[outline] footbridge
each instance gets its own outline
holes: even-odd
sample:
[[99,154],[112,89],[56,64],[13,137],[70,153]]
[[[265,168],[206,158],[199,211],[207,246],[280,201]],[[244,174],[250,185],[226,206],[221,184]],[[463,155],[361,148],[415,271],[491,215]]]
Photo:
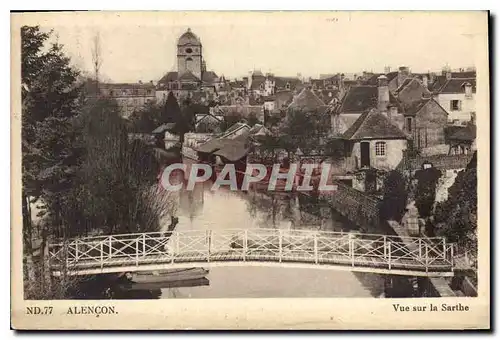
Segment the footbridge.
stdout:
[[455,244],[447,243],[444,238],[401,237],[397,236],[357,233],[263,229],[197,230],[177,232],[160,232],[85,237],[49,244],[49,264],[54,276],[59,276],[63,273],[70,275],[85,275],[107,273],[150,271],[184,267],[244,266],[270,266],[324,269],[397,275],[440,277],[454,276],[454,271],[459,270],[454,262]]

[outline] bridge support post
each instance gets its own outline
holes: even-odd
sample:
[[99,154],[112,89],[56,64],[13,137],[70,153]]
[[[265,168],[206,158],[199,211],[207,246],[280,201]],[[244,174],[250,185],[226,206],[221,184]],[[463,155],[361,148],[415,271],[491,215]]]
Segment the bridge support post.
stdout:
[[383,237],[383,243],[384,255],[384,259],[388,258],[387,257],[387,237],[385,234]]
[[78,261],[79,255],[79,240],[77,240],[79,239],[75,240],[75,261]]
[[454,245],[452,244],[450,251],[450,256],[451,256],[450,260],[451,266],[451,270],[454,271]]
[[142,236],[142,256],[145,257],[146,255],[146,236],[144,233]]
[[100,258],[101,256],[100,263],[101,261],[100,265],[101,269],[103,268],[104,256],[103,244],[101,241],[100,246]]
[[243,240],[243,261],[246,261],[246,257],[248,245],[248,230],[246,230],[244,231]]
[[279,261],[281,264],[282,260],[282,232],[283,231],[279,230],[279,237],[278,235],[279,241]]
[[444,237],[443,238],[443,260],[446,260],[446,241]]
[[428,255],[428,243],[426,243],[425,246],[425,268],[427,274],[428,272],[428,264],[429,260]]
[[354,266],[354,242],[352,236],[353,235],[349,235],[349,249],[351,260],[351,265]]
[[211,244],[211,236],[212,230],[207,230],[207,262],[210,262]]
[[136,266],[138,266],[139,262],[139,238],[136,238],[135,242],[136,258]]
[[391,241],[387,242],[388,259],[388,267],[390,271],[391,268],[391,242],[389,242]]
[[111,235],[108,239],[109,252],[108,257],[110,260],[112,256],[112,239]]
[[422,239],[420,238],[418,239],[419,247],[419,259],[421,262],[422,254]]
[[319,261],[318,256],[318,246],[317,239],[317,235],[315,232],[314,237],[314,252],[315,262],[317,265]]

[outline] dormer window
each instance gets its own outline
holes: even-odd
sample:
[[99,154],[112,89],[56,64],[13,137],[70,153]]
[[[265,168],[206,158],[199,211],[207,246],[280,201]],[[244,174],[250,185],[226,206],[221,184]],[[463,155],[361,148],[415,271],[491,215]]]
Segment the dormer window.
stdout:
[[287,83],[285,87],[287,89],[285,90],[290,90],[290,83]]
[[470,83],[466,83],[464,84],[465,92],[465,97],[468,98],[472,98],[472,85]]

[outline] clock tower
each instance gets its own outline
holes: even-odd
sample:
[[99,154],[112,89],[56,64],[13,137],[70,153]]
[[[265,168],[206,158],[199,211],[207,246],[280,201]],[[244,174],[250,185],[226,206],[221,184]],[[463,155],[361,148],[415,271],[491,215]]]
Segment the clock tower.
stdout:
[[195,81],[190,73],[196,77],[200,82],[202,78],[202,67],[203,63],[202,54],[202,46],[198,37],[188,28],[186,32],[181,35],[178,41],[177,48],[177,56],[178,76],[180,81],[185,80],[190,82]]

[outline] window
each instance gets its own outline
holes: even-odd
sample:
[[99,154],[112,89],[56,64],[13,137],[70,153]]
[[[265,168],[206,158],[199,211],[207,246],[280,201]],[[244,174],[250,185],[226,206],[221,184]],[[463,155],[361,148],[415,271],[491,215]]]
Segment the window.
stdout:
[[451,100],[450,103],[450,110],[453,111],[460,111],[461,109],[461,101],[459,100]]
[[412,131],[412,119],[411,117],[407,117],[406,120],[407,130],[410,134]]
[[186,51],[186,53],[192,53],[192,49],[191,48],[187,48]]
[[290,85],[288,82],[286,85],[286,90],[290,90]]
[[465,97],[469,99],[472,98],[472,85],[470,83],[466,83],[464,84],[465,88]]
[[376,142],[375,145],[375,152],[376,156],[385,156],[386,154],[386,143],[384,142]]

